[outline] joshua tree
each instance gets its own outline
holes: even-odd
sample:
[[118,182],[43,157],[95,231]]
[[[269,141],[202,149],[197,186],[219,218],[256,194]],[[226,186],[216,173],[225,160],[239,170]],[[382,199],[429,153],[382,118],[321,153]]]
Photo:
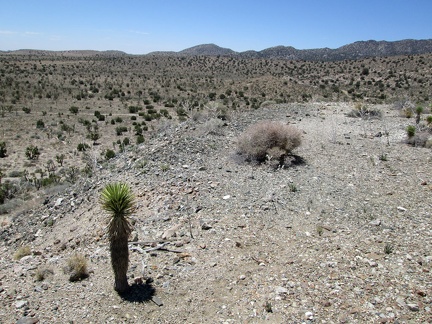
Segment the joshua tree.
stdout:
[[423,107],[422,106],[418,106],[416,109],[416,124],[419,124],[421,119],[421,115],[423,111]]
[[119,293],[125,293],[130,287],[128,283],[126,274],[127,274],[129,258],[128,243],[128,238],[132,230],[132,227],[127,217],[132,213],[135,204],[134,197],[128,185],[123,183],[111,183],[104,188],[101,195],[101,200],[102,208],[111,214],[108,226],[108,235],[110,243],[111,262],[115,279],[114,289]]

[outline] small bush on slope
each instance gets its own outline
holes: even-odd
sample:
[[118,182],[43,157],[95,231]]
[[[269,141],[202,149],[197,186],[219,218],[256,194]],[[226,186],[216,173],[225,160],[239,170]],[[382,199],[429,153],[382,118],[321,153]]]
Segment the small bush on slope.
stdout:
[[250,126],[239,138],[237,146],[239,154],[243,155],[247,161],[255,161],[259,163],[265,162],[267,160],[279,160],[279,164],[280,166],[284,164],[285,157],[301,144],[301,132],[295,127],[278,122],[268,121],[264,121]]

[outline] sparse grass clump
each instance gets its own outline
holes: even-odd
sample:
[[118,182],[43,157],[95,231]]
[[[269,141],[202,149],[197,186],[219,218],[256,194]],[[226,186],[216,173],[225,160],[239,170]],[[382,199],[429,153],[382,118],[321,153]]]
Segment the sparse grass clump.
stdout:
[[391,254],[393,252],[394,248],[394,246],[392,244],[388,243],[386,243],[384,247],[384,253],[387,254]]
[[89,275],[86,258],[83,255],[79,254],[74,254],[73,256],[68,259],[67,265],[64,269],[65,273],[66,273],[70,274],[69,281],[74,282],[79,281],[88,277]]
[[256,124],[252,125],[239,137],[237,147],[238,153],[245,157],[246,161],[254,161],[261,163],[271,159],[279,161],[279,165],[283,165],[286,156],[292,152],[296,148],[301,145],[301,132],[295,127],[278,122],[268,121],[264,121]]
[[29,246],[23,246],[19,248],[18,249],[15,253],[13,257],[15,260],[19,260],[24,257],[30,255],[31,255],[31,250]]
[[54,273],[54,271],[52,269],[45,266],[40,266],[36,271],[35,276],[35,280],[38,281],[42,281],[46,279],[49,275],[53,275]]

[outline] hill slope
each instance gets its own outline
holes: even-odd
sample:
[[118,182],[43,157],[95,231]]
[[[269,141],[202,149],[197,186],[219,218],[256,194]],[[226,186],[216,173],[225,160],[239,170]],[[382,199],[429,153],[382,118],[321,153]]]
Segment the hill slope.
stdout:
[[[312,319],[329,322],[429,322],[432,287],[430,273],[432,264],[430,227],[431,193],[430,150],[402,145],[407,121],[387,106],[375,107],[383,110],[385,120],[367,120],[348,118],[345,114],[353,108],[348,104],[292,104],[235,113],[226,124],[211,115],[163,128],[147,143],[95,168],[93,176],[64,192],[47,196],[43,205],[14,216],[12,223],[2,225],[0,235],[0,314],[5,322],[15,322],[24,316],[39,319],[40,323],[95,321],[103,323],[212,323],[216,321],[235,323],[297,323]],[[137,209],[132,216],[135,232],[131,238],[129,280],[137,282],[131,294],[122,299],[113,291],[107,238],[104,234],[107,219],[99,204],[100,190],[107,182],[124,181],[130,184],[137,197]],[[246,127],[265,118],[293,124],[304,132],[303,145],[295,152],[304,160],[303,164],[276,171],[269,165],[256,166],[242,163],[235,154],[236,138]],[[72,284],[62,269],[74,253],[84,254],[89,262],[90,278]],[[30,246],[33,254],[14,261],[12,255],[22,245]],[[44,281],[35,281],[35,272],[44,267],[50,269]],[[389,146],[385,138],[372,135],[389,130]],[[156,303],[143,303],[152,298]],[[378,158],[386,153],[387,160]]]
[[[157,51],[146,54],[152,56],[225,56],[242,58],[273,59],[303,60],[310,61],[327,61],[352,60],[370,57],[378,57],[421,54],[432,53],[432,39],[420,40],[407,39],[399,41],[377,41],[373,40],[356,42],[342,46],[336,49],[324,48],[300,50],[290,46],[277,46],[258,51],[252,50],[241,52],[236,52],[228,48],[224,48],[213,44],[203,44],[182,50],[178,52],[172,51]],[[61,56],[65,57],[82,56],[125,56],[129,55],[120,51],[97,51],[85,50],[63,51],[52,51],[23,49],[14,51],[0,51],[1,54],[18,54],[48,56]]]

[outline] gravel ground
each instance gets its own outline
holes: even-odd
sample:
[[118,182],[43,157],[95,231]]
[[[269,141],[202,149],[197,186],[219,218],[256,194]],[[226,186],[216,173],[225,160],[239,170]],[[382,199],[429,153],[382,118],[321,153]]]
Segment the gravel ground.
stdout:
[[[403,144],[407,122],[388,106],[379,106],[384,118],[365,120],[345,116],[353,108],[348,103],[326,104],[283,105],[244,112],[237,112],[225,123],[208,116],[174,126],[165,125],[151,141],[98,166],[93,177],[81,181],[64,192],[46,197],[45,205],[11,216],[11,222],[1,226],[0,267],[0,323],[174,323],[432,323],[432,232],[431,228],[432,158],[430,149],[413,147]],[[122,299],[113,291],[113,279],[105,229],[107,218],[98,203],[101,188],[108,182],[121,180],[129,183],[137,197],[137,210],[132,216],[134,228],[130,246],[130,284],[135,283],[130,294]],[[277,170],[271,165],[251,165],[242,161],[235,151],[237,137],[251,124],[264,119],[284,121],[298,127],[303,133],[303,144],[295,151],[297,164]],[[86,256],[90,273],[87,279],[72,284],[62,269],[75,252]],[[29,245],[33,254],[16,261],[12,256],[20,245]],[[54,271],[42,281],[35,281],[35,274],[43,266]]]

